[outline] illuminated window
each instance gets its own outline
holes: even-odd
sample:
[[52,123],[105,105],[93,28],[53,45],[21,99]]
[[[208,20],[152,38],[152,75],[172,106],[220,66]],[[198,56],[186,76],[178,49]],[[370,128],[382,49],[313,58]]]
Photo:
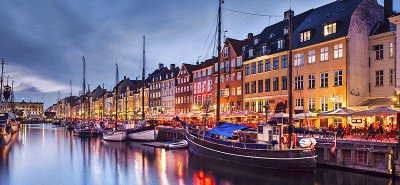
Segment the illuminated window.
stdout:
[[325,36],[336,33],[337,29],[336,28],[336,23],[330,23],[332,24],[328,24],[324,26],[324,34]]
[[316,54],[315,50],[310,50],[312,51],[308,51],[308,63],[315,63],[316,61]]
[[321,52],[320,59],[321,63],[323,61],[328,61],[329,57],[329,52],[328,47],[323,47],[325,48],[321,48]]
[[298,53],[294,55],[294,66],[300,66],[304,65],[304,53]]
[[343,57],[343,44],[336,44],[338,45],[334,45],[334,59],[341,58]]
[[302,42],[309,41],[311,38],[311,31],[306,31],[301,33],[300,34],[300,42]]

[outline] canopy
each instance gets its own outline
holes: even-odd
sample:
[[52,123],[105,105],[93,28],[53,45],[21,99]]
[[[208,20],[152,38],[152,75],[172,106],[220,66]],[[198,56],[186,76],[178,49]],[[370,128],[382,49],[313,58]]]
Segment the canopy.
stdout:
[[339,109],[327,112],[317,114],[319,115],[317,116],[326,116],[343,117],[349,117],[356,113],[356,112],[350,109],[345,108],[341,108]]
[[241,111],[237,112],[231,114],[231,117],[247,117],[258,116],[258,113],[246,110],[245,111]]
[[234,132],[235,131],[240,130],[244,130],[249,128],[251,127],[243,125],[239,124],[225,123],[219,126],[215,127],[206,134],[209,136],[212,134],[229,137],[232,137]]
[[376,108],[364,111],[354,113],[354,116],[371,116],[380,115],[382,116],[395,115],[399,112],[397,111],[387,107],[379,107],[377,108]]
[[195,112],[191,112],[187,114],[187,117],[191,118],[195,117],[199,117],[199,113]]
[[315,117],[318,115],[315,113],[313,113],[309,111],[307,112],[301,113],[293,115],[293,118],[298,119],[303,119]]
[[289,114],[281,112],[277,113],[276,113],[272,116],[275,118],[282,118],[283,117],[284,118],[288,118],[289,116]]
[[221,113],[220,116],[223,117],[228,117],[232,114],[231,113],[230,111],[228,111]]

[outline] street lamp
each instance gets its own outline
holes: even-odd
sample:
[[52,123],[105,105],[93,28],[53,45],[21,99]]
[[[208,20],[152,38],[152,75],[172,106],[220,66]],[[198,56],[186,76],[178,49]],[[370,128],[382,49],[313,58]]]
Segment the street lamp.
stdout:
[[270,106],[267,100],[266,103],[263,107],[265,108],[266,112],[266,124],[268,120],[268,114]]

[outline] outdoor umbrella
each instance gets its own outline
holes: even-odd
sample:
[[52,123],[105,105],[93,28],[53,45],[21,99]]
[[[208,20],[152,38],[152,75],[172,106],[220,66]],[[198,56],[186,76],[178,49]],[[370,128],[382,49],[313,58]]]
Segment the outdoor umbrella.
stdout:
[[375,115],[384,116],[395,115],[399,112],[397,111],[387,107],[377,107],[379,108],[369,109],[371,110],[362,111],[354,113],[354,116],[377,116]]
[[315,117],[318,115],[315,113],[313,113],[309,111],[307,112],[296,114],[294,115],[293,118],[298,119],[303,119]]
[[275,118],[288,118],[289,116],[289,114],[281,112],[277,113],[276,113],[272,116]]
[[349,117],[356,113],[356,112],[350,109],[345,108],[341,108],[339,109],[327,112],[317,114],[319,115],[317,116],[325,116],[342,117]]
[[228,111],[221,113],[220,116],[223,117],[228,117],[232,114],[231,113],[230,111]]
[[232,116],[233,117],[247,117],[258,116],[258,113],[246,110],[245,111],[241,111],[233,113]]

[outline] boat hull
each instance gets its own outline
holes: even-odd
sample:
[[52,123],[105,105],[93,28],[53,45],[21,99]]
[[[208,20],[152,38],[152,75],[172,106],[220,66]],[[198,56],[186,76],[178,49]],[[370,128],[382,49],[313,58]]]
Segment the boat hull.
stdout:
[[158,131],[159,130],[156,130],[154,126],[150,126],[146,127],[138,129],[131,129],[127,130],[127,138],[131,140],[140,141],[154,141],[157,139]]
[[107,141],[124,141],[126,138],[126,133],[124,132],[119,132],[117,133],[107,134],[103,134],[103,139]]
[[86,130],[74,130],[74,135],[80,137],[90,137],[97,136],[97,132],[96,131]]
[[11,127],[12,133],[14,133],[18,132],[19,128],[19,126],[17,125],[12,125]]
[[193,135],[187,133],[186,137],[188,141],[189,145],[189,149],[191,153],[202,157],[206,157],[230,162],[244,165],[262,168],[274,169],[283,170],[313,170],[316,166],[316,156],[311,149],[289,150],[256,149],[246,148],[242,148],[227,146],[221,144],[215,143],[202,139],[200,139]]
[[7,133],[4,133],[0,134],[0,146],[4,146],[8,144],[11,138],[11,132]]

